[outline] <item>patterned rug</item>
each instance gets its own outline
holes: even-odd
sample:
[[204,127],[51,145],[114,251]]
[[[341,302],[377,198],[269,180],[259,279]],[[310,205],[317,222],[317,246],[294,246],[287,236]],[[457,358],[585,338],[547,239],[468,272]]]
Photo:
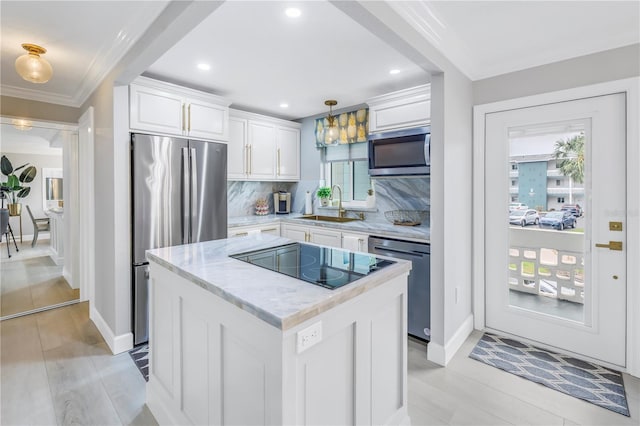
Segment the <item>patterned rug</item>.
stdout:
[[135,363],[137,367],[146,381],[148,382],[148,362],[149,364],[148,353],[149,349],[148,344],[143,344],[136,347],[129,351],[129,354]]
[[629,412],[623,380],[621,373],[600,366],[595,364],[528,345],[515,340],[485,333],[470,354],[469,357],[558,391],[586,401],[629,417]]

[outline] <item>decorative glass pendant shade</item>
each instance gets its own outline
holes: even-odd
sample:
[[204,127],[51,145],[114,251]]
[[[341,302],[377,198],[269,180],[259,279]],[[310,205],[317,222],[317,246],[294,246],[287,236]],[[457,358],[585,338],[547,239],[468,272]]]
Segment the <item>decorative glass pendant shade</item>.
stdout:
[[21,45],[28,53],[17,58],[15,65],[17,73],[25,80],[35,83],[46,83],[52,76],[53,72],[51,64],[39,55],[46,53],[46,49],[36,45],[26,43]]
[[324,141],[325,145],[334,145],[338,143],[339,135],[338,123],[335,116],[332,113],[332,107],[338,104],[336,100],[326,100],[325,105],[329,106],[330,110],[328,115],[326,119],[327,121],[327,127],[325,131],[325,139]]

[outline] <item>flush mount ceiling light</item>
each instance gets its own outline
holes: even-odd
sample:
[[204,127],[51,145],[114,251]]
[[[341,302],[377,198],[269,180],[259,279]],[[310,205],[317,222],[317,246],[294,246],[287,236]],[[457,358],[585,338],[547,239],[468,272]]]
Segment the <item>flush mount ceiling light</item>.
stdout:
[[389,72],[389,74],[393,75],[398,74],[401,72],[399,69],[391,69]]
[[212,67],[208,64],[204,63],[199,63],[197,66],[198,69],[205,71],[209,71],[211,68]]
[[288,103],[281,103],[280,106],[282,108],[287,108],[289,107]]
[[23,131],[28,131],[32,129],[32,122],[28,120],[20,119],[13,119],[12,122],[13,127],[18,130]]
[[337,100],[327,100],[323,103],[328,106],[330,110],[328,116],[326,117],[328,126],[325,132],[325,140],[324,138],[325,145],[333,145],[337,144],[339,136],[339,131],[336,118],[332,112],[332,107],[337,105]]
[[40,56],[41,55],[46,53],[46,49],[34,44],[25,43],[21,45],[28,53],[17,58],[15,64],[16,71],[23,79],[35,83],[46,83],[51,78],[53,71],[50,63]]

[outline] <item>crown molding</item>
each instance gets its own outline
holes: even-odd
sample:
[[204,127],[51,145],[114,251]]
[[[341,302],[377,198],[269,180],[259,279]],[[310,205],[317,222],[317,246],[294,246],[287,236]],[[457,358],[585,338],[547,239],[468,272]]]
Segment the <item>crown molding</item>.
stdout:
[[78,107],[82,104],[78,104],[76,100],[70,96],[54,93],[49,93],[31,89],[5,85],[0,85],[0,91],[3,96],[8,96],[18,98],[55,104],[73,107]]

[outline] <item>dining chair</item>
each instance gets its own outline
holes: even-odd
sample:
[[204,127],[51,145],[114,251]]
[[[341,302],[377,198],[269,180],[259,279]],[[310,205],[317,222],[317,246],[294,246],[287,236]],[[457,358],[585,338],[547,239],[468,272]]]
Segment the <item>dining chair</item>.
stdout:
[[29,206],[30,205],[26,205],[27,210],[32,221],[34,230],[33,239],[31,246],[35,247],[38,237],[40,231],[50,231],[50,218],[35,218]]

